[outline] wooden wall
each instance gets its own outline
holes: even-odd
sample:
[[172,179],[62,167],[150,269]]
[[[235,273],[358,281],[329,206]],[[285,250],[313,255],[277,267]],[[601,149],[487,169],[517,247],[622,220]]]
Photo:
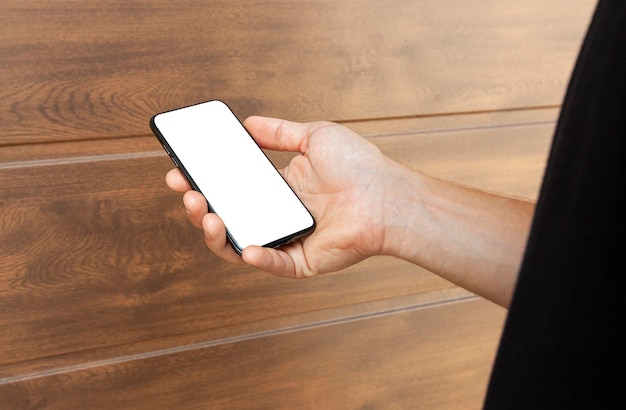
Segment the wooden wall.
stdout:
[[[587,1],[370,0],[263,1],[61,0],[0,0],[0,409],[389,408],[464,409],[480,407],[506,311],[419,268],[392,258],[373,258],[344,271],[302,281],[280,279],[252,269],[225,264],[204,248],[200,232],[187,222],[180,196],[166,189],[162,177],[172,165],[148,129],[149,117],[157,112],[210,99],[226,100],[242,119],[251,114],[277,116],[300,121],[326,119],[344,123],[366,136],[397,161],[458,182],[515,195],[536,197],[549,144],[570,72],[595,2]],[[279,165],[288,159],[283,155],[271,155]]]

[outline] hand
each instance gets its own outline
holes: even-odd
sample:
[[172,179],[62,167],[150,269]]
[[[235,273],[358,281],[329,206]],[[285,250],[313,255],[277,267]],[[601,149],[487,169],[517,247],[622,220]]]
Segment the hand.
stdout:
[[261,117],[250,117],[243,123],[261,147],[273,150],[297,152],[302,154],[293,158],[289,165],[279,171],[315,217],[317,224],[316,230],[310,235],[276,250],[252,245],[244,250],[241,259],[227,243],[225,226],[218,216],[207,212],[206,201],[200,193],[193,191],[180,172],[175,168],[166,175],[167,186],[178,192],[185,192],[183,200],[191,222],[204,230],[206,245],[220,257],[233,263],[246,262],[262,270],[281,276],[301,278],[342,269],[373,255],[381,253],[385,236],[384,231],[385,203],[391,199],[385,193],[389,186],[390,171],[398,166],[387,158],[373,145],[357,134],[340,125],[326,122],[319,122],[303,124]]
[[206,245],[219,256],[233,263],[248,263],[262,270],[281,276],[301,278],[342,269],[373,255],[392,255],[414,263],[462,287],[504,306],[508,305],[517,276],[532,218],[534,204],[528,201],[485,192],[428,176],[419,171],[410,170],[384,156],[375,146],[347,128],[329,122],[317,122],[304,124],[260,117],[250,117],[244,124],[262,148],[300,153],[280,172],[315,217],[318,226],[312,234],[277,250],[250,245],[240,258],[227,242],[225,226],[218,216],[207,212],[207,203],[202,195],[192,190],[177,168],[172,170],[166,176],[167,185],[174,190],[185,193],[183,198],[190,220],[204,230]]

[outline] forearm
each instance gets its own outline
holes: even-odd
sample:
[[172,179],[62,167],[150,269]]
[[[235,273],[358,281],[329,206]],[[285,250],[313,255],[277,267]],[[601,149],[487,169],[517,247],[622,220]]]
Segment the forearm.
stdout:
[[396,181],[390,185],[391,196],[386,203],[390,204],[386,211],[386,228],[384,252],[417,264],[460,286],[503,306],[508,306],[517,277],[531,223],[534,206],[531,202],[480,191],[435,179],[407,169],[396,171]]

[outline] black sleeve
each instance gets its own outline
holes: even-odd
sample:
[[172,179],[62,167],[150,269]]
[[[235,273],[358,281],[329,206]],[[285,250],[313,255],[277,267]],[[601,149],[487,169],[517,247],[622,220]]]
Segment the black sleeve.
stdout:
[[626,408],[625,343],[624,333],[626,322],[626,225],[624,215],[626,211],[626,58],[626,0],[601,0],[598,4],[572,75],[553,142],[524,259],[494,365],[485,402],[485,409],[591,409]]

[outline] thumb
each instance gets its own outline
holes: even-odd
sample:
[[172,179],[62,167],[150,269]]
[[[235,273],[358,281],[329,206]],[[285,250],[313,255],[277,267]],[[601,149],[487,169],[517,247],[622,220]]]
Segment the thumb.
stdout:
[[259,145],[263,148],[280,151],[299,152],[303,153],[310,130],[310,124],[292,122],[280,119],[265,117],[253,116],[248,118],[244,121],[244,125]]

